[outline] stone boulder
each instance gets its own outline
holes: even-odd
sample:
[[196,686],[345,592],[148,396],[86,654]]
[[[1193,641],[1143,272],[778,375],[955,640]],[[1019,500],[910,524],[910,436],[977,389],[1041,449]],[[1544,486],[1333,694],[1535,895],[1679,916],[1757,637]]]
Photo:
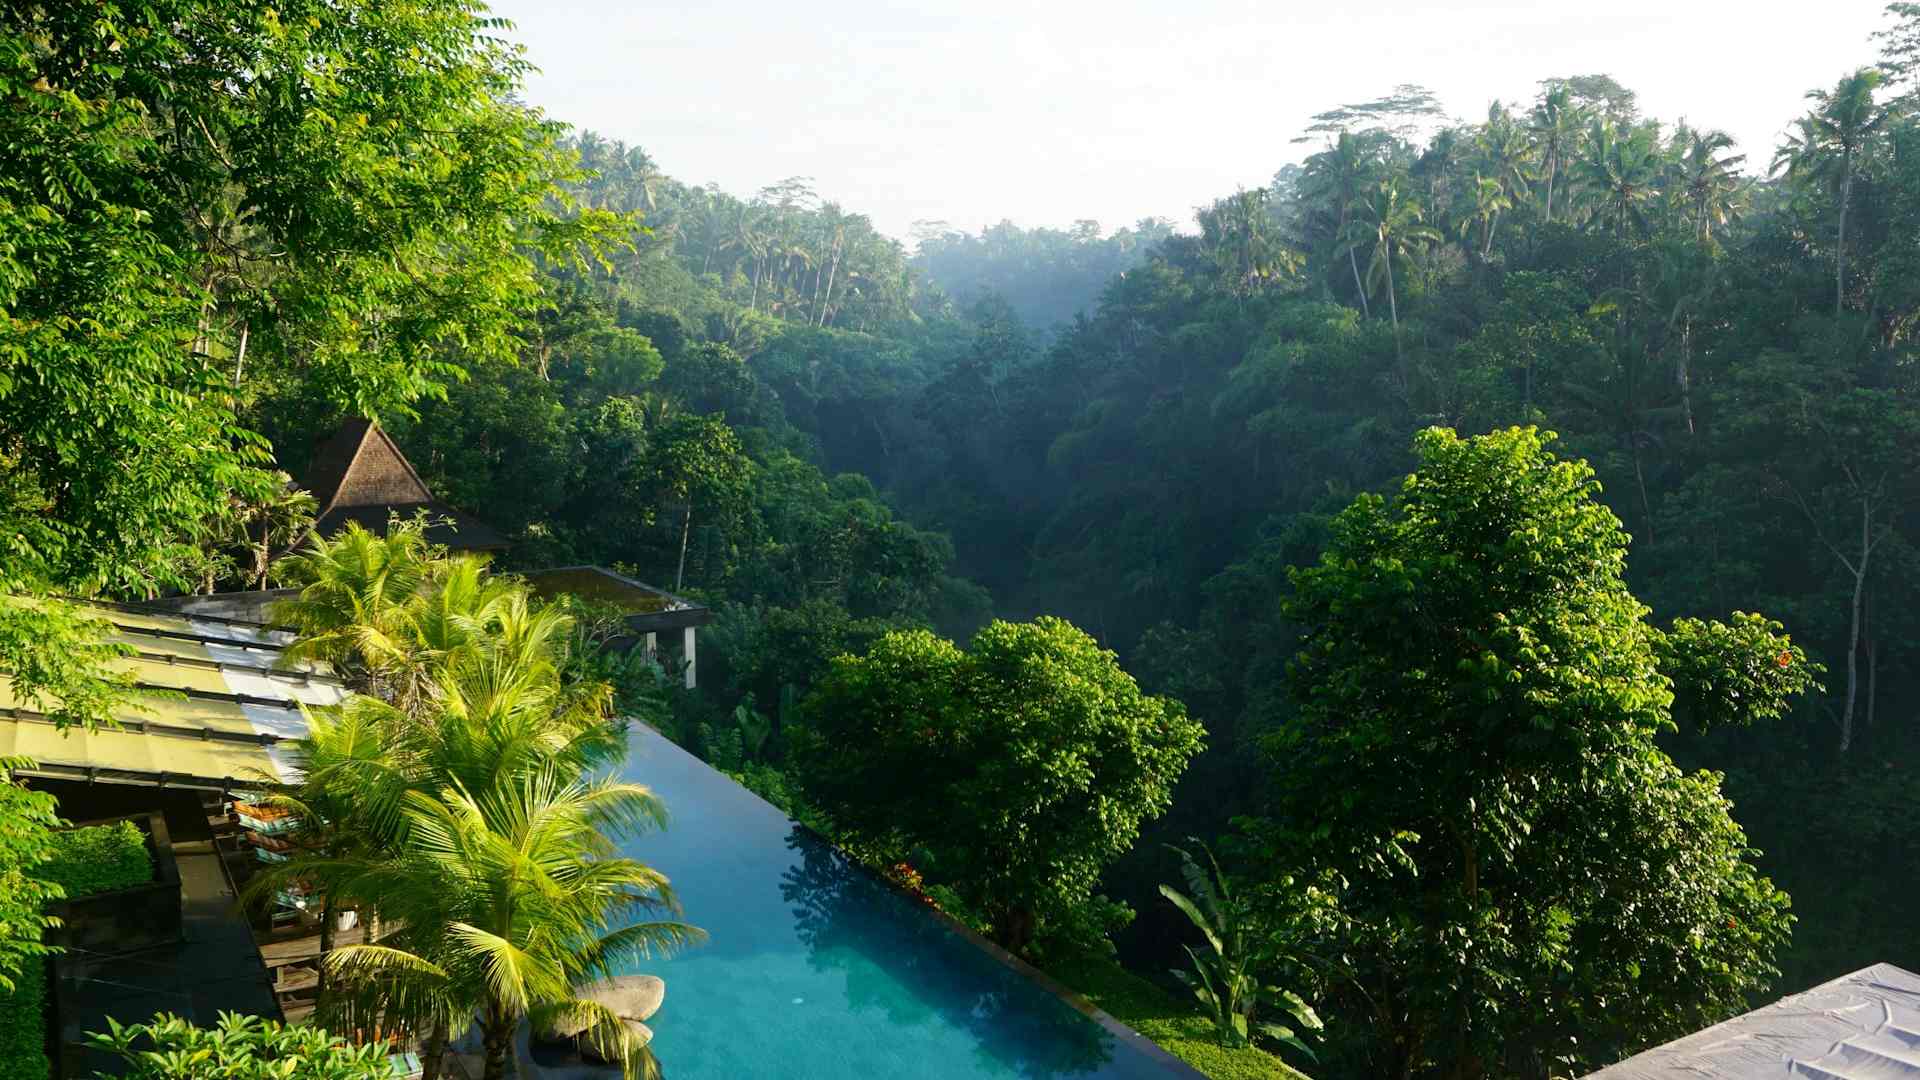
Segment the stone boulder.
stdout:
[[[638,1022],[650,1019],[662,1005],[665,992],[665,981],[657,976],[637,975],[616,977],[580,991],[580,998],[601,1004],[623,1020]],[[548,1042],[576,1038],[585,1032],[587,1024],[580,1020],[554,1024],[540,1033]]]

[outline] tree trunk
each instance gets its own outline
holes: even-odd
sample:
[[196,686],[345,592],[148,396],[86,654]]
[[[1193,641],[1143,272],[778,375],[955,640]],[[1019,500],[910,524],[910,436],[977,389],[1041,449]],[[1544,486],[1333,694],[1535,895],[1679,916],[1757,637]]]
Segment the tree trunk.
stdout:
[[[1357,267],[1357,256],[1354,248],[1350,246],[1348,250],[1350,265],[1363,313],[1363,318],[1370,318],[1370,309],[1367,292]],[[1344,235],[1348,215],[1348,209],[1343,206],[1342,213],[1341,230]]]
[[692,505],[690,497],[686,507],[683,523],[683,533],[680,547],[678,568],[676,573],[675,584],[676,593],[682,588],[690,529]]
[[316,987],[317,998],[324,998],[328,989],[329,979],[326,961],[333,947],[337,914],[330,894],[323,899],[317,963],[318,977]]
[[818,326],[824,327],[825,325],[833,287],[837,273],[837,267],[840,260],[838,249],[836,248],[828,273],[825,290],[820,307]]
[[236,388],[241,385],[243,370],[248,344],[250,327],[249,323],[243,322],[237,350],[234,383]]
[[1872,729],[1875,723],[1877,700],[1877,641],[1871,629],[1871,594],[1869,593],[1866,600],[1863,615],[1865,635],[1864,646],[1867,662],[1865,725],[1868,729]]
[[1491,251],[1498,219],[1498,212],[1496,209],[1490,217],[1485,239],[1484,249],[1482,253],[1482,259],[1490,258]]
[[489,1007],[485,1026],[485,1059],[483,1080],[506,1080],[509,1060],[513,1055],[514,1025],[500,1014],[496,1008]]
[[422,1071],[421,1080],[438,1080],[441,1072],[448,1041],[448,1024],[442,1019],[434,1022],[422,1051]]
[[1683,325],[1679,365],[1677,371],[1677,379],[1681,394],[1684,418],[1689,435],[1695,434],[1695,423],[1691,406],[1690,381],[1691,318],[1689,314]]
[[993,941],[1009,952],[1020,955],[1030,946],[1033,940],[1037,921],[1035,913],[1029,908],[1014,905],[1006,907],[993,919]]
[[1872,545],[1871,536],[1871,502],[1863,495],[1862,510],[1861,555],[1855,569],[1855,585],[1852,593],[1847,673],[1847,690],[1841,725],[1842,731],[1839,749],[1843,755],[1850,750],[1853,737],[1853,724],[1858,688],[1858,656],[1862,624],[1864,587]]
[[1548,163],[1547,184],[1545,203],[1545,221],[1550,224],[1552,220],[1552,209],[1555,178],[1557,167],[1557,155],[1550,155]]
[[1404,352],[1397,315],[1397,301],[1391,267],[1391,253],[1389,249],[1385,270],[1385,274],[1389,295],[1391,316],[1396,349],[1396,359],[1404,365]]
[[1654,524],[1642,468],[1638,431],[1629,435],[1632,448],[1632,458],[1637,486],[1642,508],[1648,543],[1653,544],[1655,536]]
[[1836,300],[1835,311],[1836,317],[1841,314],[1844,295],[1846,223],[1848,213],[1853,173],[1851,166],[1851,151],[1843,161],[1843,178],[1838,217],[1836,252]]

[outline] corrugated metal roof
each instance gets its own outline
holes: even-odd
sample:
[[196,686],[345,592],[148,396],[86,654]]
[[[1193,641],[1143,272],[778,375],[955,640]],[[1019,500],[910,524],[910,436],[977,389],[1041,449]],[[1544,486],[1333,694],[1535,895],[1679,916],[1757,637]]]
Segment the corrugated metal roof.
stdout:
[[113,639],[137,651],[114,664],[142,687],[117,717],[120,727],[95,731],[59,730],[44,714],[49,703],[18,699],[7,676],[0,672],[0,754],[32,757],[37,766],[22,773],[117,782],[222,787],[293,778],[278,743],[305,735],[307,726],[301,705],[334,705],[346,696],[339,682],[324,670],[278,668],[287,634],[228,622],[102,607],[97,612],[114,625]]
[[1586,1080],[1920,1080],[1920,975],[1884,962],[1871,966],[1638,1055],[1590,1075]]

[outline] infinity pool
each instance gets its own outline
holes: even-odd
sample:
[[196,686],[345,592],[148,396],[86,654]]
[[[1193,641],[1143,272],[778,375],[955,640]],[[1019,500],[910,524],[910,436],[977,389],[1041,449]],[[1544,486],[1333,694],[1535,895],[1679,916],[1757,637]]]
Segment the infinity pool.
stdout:
[[669,829],[630,841],[625,850],[669,875],[689,921],[709,931],[711,941],[671,959],[647,962],[637,969],[666,979],[666,1002],[653,1021],[654,1047],[669,1080],[922,1078],[926,1080],[1079,1077],[1112,1080],[1198,1076],[1135,1035],[1116,1035],[1021,975],[790,822],[782,813],[655,732],[636,726],[625,777],[654,788],[672,814]]

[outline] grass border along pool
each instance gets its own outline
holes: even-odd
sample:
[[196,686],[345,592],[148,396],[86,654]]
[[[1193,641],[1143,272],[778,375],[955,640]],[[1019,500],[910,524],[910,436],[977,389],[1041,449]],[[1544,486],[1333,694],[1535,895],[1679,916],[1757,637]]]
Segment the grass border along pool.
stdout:
[[1050,964],[1047,973],[1101,1010],[1213,1080],[1309,1080],[1307,1076],[1266,1051],[1253,1047],[1230,1049],[1220,1044],[1210,1021],[1194,1007],[1139,976],[1129,973],[1109,958],[1088,954]]

